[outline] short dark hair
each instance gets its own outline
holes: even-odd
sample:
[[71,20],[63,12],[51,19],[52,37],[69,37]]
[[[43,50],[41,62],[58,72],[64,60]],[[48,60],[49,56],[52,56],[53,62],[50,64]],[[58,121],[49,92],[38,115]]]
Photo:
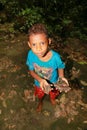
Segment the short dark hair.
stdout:
[[34,24],[29,30],[28,33],[28,37],[30,37],[30,35],[35,34],[40,34],[44,33],[46,36],[47,38],[48,36],[48,32],[45,25],[41,23],[36,23],[38,24]]

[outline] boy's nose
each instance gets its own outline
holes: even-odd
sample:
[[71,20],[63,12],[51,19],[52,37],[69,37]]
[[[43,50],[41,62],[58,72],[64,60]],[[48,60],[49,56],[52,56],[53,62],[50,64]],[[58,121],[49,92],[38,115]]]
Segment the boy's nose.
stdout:
[[37,49],[38,51],[42,49],[43,48],[39,45],[38,44]]

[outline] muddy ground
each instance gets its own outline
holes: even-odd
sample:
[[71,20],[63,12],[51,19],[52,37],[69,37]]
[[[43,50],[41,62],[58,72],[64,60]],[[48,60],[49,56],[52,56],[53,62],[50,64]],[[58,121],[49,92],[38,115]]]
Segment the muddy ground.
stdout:
[[19,33],[10,33],[6,28],[1,25],[0,26],[0,79],[0,130],[87,130],[87,52],[86,47],[87,49],[87,43],[83,43],[79,40],[75,38],[75,39],[68,38],[65,44],[61,44],[59,39],[57,45],[54,40],[52,45],[51,46],[52,48],[61,53],[62,57],[67,65],[66,70],[67,70],[65,74],[69,81],[71,89],[68,93],[61,93],[57,99],[56,98],[57,104],[54,108],[51,104],[49,100],[49,96],[46,96],[44,103],[43,109],[41,113],[37,113],[36,111],[36,107],[38,102],[38,98],[34,99],[33,92],[33,80],[29,74],[27,72],[28,69],[25,63],[28,50],[29,49],[27,43],[27,34]]

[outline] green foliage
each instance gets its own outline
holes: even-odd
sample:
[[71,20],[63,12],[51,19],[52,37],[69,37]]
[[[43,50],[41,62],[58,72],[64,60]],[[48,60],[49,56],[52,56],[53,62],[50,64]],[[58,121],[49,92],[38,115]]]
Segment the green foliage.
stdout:
[[31,8],[22,9],[20,13],[19,11],[19,13],[16,17],[16,19],[14,23],[14,26],[15,28],[20,30],[21,31],[25,31],[26,32],[30,26],[34,24],[35,23],[40,22],[44,23],[44,19],[41,14],[42,10],[43,9],[38,8],[34,8],[34,6],[31,10]]
[[7,1],[8,0],[0,0],[0,3],[3,5],[5,5]]
[[78,27],[79,28],[75,27],[77,28],[73,27],[75,28],[70,32],[70,37],[75,37],[81,39],[83,41],[87,41],[87,28],[85,27],[81,28],[81,29]]
[[9,3],[5,5],[5,10],[7,17],[8,22],[9,21],[13,21],[15,16],[20,10],[19,5],[17,1],[13,1],[13,0],[9,2],[7,2]]
[[3,15],[7,17],[0,17],[0,21],[13,21],[15,29],[17,29],[21,31],[25,31],[26,32],[29,27],[33,24],[38,22],[42,22],[46,24],[50,33],[52,34],[52,32],[55,34],[59,35],[63,38],[65,38],[71,36],[75,36],[81,39],[87,39],[87,35],[85,29],[84,30],[82,29],[87,27],[86,17],[87,7],[87,1],[85,0],[60,0],[40,0],[42,1],[36,0],[29,1],[29,0],[22,1],[24,0],[0,0],[0,2],[2,5],[5,12],[5,15]]
[[72,21],[68,19],[63,19],[63,25],[65,26],[69,25]]

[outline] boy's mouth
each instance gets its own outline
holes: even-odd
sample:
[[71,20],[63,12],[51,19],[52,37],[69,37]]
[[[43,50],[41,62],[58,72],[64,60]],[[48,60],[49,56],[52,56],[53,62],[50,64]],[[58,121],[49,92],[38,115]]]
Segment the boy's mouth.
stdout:
[[43,56],[43,53],[37,53],[38,56]]
[[44,51],[36,54],[39,56],[47,56],[45,55],[49,52],[48,51],[44,52]]
[[44,52],[41,52],[36,54],[39,56],[40,56],[44,54]]

